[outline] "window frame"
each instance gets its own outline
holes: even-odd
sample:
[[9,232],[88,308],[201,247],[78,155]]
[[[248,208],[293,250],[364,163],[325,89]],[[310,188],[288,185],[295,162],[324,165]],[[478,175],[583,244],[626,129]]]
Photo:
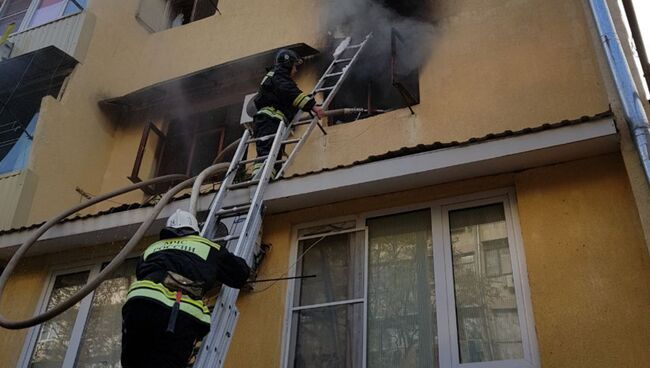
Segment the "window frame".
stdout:
[[[165,156],[165,148],[169,141],[173,141],[175,135],[169,136],[170,125],[174,123],[173,119],[165,119],[160,129],[154,121],[147,122],[143,129],[138,148],[134,161],[131,174],[126,178],[135,184],[143,181],[140,175],[145,152],[149,144],[149,140],[152,131],[158,138],[156,146],[153,150],[154,154],[153,156],[152,169],[153,177],[144,179],[146,180],[161,176],[160,170]],[[215,157],[224,150],[227,131],[226,126],[211,127],[211,128],[201,132],[195,127],[189,135],[191,139],[191,145],[188,149],[188,156],[185,162],[185,168],[184,172],[163,174],[166,175],[179,174],[191,177],[192,164],[197,151],[197,140],[203,135],[207,133],[215,133],[219,134],[217,149]],[[148,185],[139,189],[148,195],[158,195],[165,191],[167,187],[165,186]]]
[[[154,150],[154,163],[155,167],[154,171],[157,173],[159,169],[162,155],[166,142],[166,134],[156,126],[154,122],[149,122],[144,128],[136,155],[131,175],[127,177],[134,184],[144,181],[140,177],[140,173],[142,162],[149,139],[150,133],[152,132],[158,136],[158,142],[157,146]],[[151,186],[146,186],[140,189],[146,194],[151,195],[157,194],[155,188]]]
[[[87,281],[92,279],[100,273],[104,265],[112,259],[109,258],[103,258],[87,262],[80,262],[72,265],[56,266],[51,268],[35,309],[35,314],[43,313],[46,311],[57,277],[80,272],[89,272]],[[68,342],[68,347],[65,354],[62,367],[71,367],[75,366],[84,332],[91,310],[95,289],[79,302],[79,309]],[[28,329],[16,367],[21,368],[28,368],[43,324],[38,325]],[[134,259],[138,256],[134,254],[127,257],[126,261]]]
[[[30,4],[27,8],[24,16],[21,21],[20,26],[15,28],[13,34],[19,33],[28,30],[39,27],[66,17],[75,15],[83,12],[86,8],[83,7],[77,12],[64,16],[65,10],[70,3],[80,6],[82,6],[75,1],[77,0],[63,0],[64,3],[61,10],[57,16],[57,17],[45,23],[39,25],[33,26],[29,26],[32,20],[39,5],[42,0],[30,0]],[[8,1],[4,1],[0,7],[0,16],[9,2]],[[0,30],[1,34],[4,30]]]
[[[522,238],[518,217],[516,197],[514,188],[504,188],[489,191],[367,212],[354,215],[301,224],[292,228],[291,245],[289,256],[289,276],[293,277],[297,276],[297,259],[299,247],[299,231],[306,228],[338,222],[356,220],[356,229],[366,228],[366,221],[371,218],[427,209],[431,210],[431,232],[432,232],[435,292],[435,307],[439,356],[439,367],[444,368],[540,368],[540,362]],[[483,205],[503,203],[511,261],[513,270],[513,280],[524,355],[524,359],[468,363],[461,364],[457,339],[456,311],[454,291],[453,264],[448,211],[460,209],[467,209]],[[295,347],[295,333],[292,321],[294,294],[297,284],[296,280],[291,280],[287,288],[281,352],[281,367],[290,367]],[[364,281],[363,350],[363,368],[367,367],[368,319],[368,231],[366,231]]]

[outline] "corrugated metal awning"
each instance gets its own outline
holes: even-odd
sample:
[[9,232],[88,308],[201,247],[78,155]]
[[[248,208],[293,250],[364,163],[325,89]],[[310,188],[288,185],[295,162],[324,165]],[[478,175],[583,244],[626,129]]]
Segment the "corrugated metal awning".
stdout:
[[[153,109],[167,109],[171,108],[180,101],[197,101],[207,96],[213,101],[217,101],[218,105],[213,104],[211,108],[217,108],[241,101],[241,94],[250,93],[251,86],[256,87],[265,73],[265,67],[273,65],[274,57],[279,48],[274,49],[214,66],[162,82],[140,89],[125,95],[100,101],[100,106],[113,113],[126,113],[141,112]],[[318,54],[317,50],[306,44],[300,43],[282,47],[294,50],[303,57],[308,57]]]
[[57,96],[66,77],[70,74],[77,63],[75,59],[56,47],[51,46],[0,62],[0,160],[7,154],[15,142],[27,127],[33,116],[39,110],[42,98],[48,95]]

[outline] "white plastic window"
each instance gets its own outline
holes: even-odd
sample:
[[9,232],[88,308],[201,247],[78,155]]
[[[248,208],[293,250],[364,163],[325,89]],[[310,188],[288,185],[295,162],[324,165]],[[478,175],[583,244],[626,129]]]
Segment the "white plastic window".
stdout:
[[88,0],[5,0],[0,6],[0,33],[1,35],[9,24],[15,23],[15,27],[14,32],[22,31],[34,27],[53,21],[64,16],[70,15],[82,11],[86,6]]
[[[437,202],[416,210],[388,211],[360,216],[356,227],[367,226],[367,238],[363,244],[337,235],[323,237],[320,244],[312,245],[313,239],[299,238],[295,254],[301,267],[296,268],[296,275],[316,274],[315,278],[293,283],[289,296],[292,303],[288,315],[283,362],[284,367],[317,367],[322,366],[355,367],[530,368],[539,367],[530,301],[528,295],[523,254],[514,207],[514,197],[509,191],[500,191],[496,197],[492,192],[484,199],[468,202],[466,198]],[[363,295],[344,293],[360,283],[365,284]],[[365,254],[363,262],[353,261]],[[344,269],[336,268],[343,264],[349,265]],[[310,233],[303,228],[298,234]],[[337,277],[325,276],[333,272]]]
[[[128,288],[134,280],[136,259],[126,261],[110,278],[105,281],[93,292],[72,308],[51,320],[31,329],[28,334],[18,367],[111,367],[120,368],[121,334],[121,307],[125,301]],[[38,311],[42,312],[52,308],[83,287],[88,279],[95,277],[101,269],[101,265],[89,266],[53,274]]]

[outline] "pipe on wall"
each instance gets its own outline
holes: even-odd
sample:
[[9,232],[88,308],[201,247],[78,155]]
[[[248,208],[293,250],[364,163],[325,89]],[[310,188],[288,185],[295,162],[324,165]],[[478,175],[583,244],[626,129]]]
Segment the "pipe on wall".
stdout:
[[613,22],[606,0],[589,0],[589,5],[609,67],[630,133],[635,143],[644,172],[647,184],[650,185],[650,125],[624,53]]

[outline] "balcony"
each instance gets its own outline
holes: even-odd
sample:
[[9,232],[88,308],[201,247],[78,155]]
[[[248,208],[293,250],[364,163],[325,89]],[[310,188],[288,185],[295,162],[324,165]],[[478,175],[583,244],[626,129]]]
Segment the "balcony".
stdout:
[[95,24],[95,16],[86,10],[81,12],[60,18],[45,24],[22,31],[14,34],[9,37],[9,42],[13,44],[12,50],[10,56],[12,58],[33,52],[46,47],[54,46],[80,62],[84,59]]

